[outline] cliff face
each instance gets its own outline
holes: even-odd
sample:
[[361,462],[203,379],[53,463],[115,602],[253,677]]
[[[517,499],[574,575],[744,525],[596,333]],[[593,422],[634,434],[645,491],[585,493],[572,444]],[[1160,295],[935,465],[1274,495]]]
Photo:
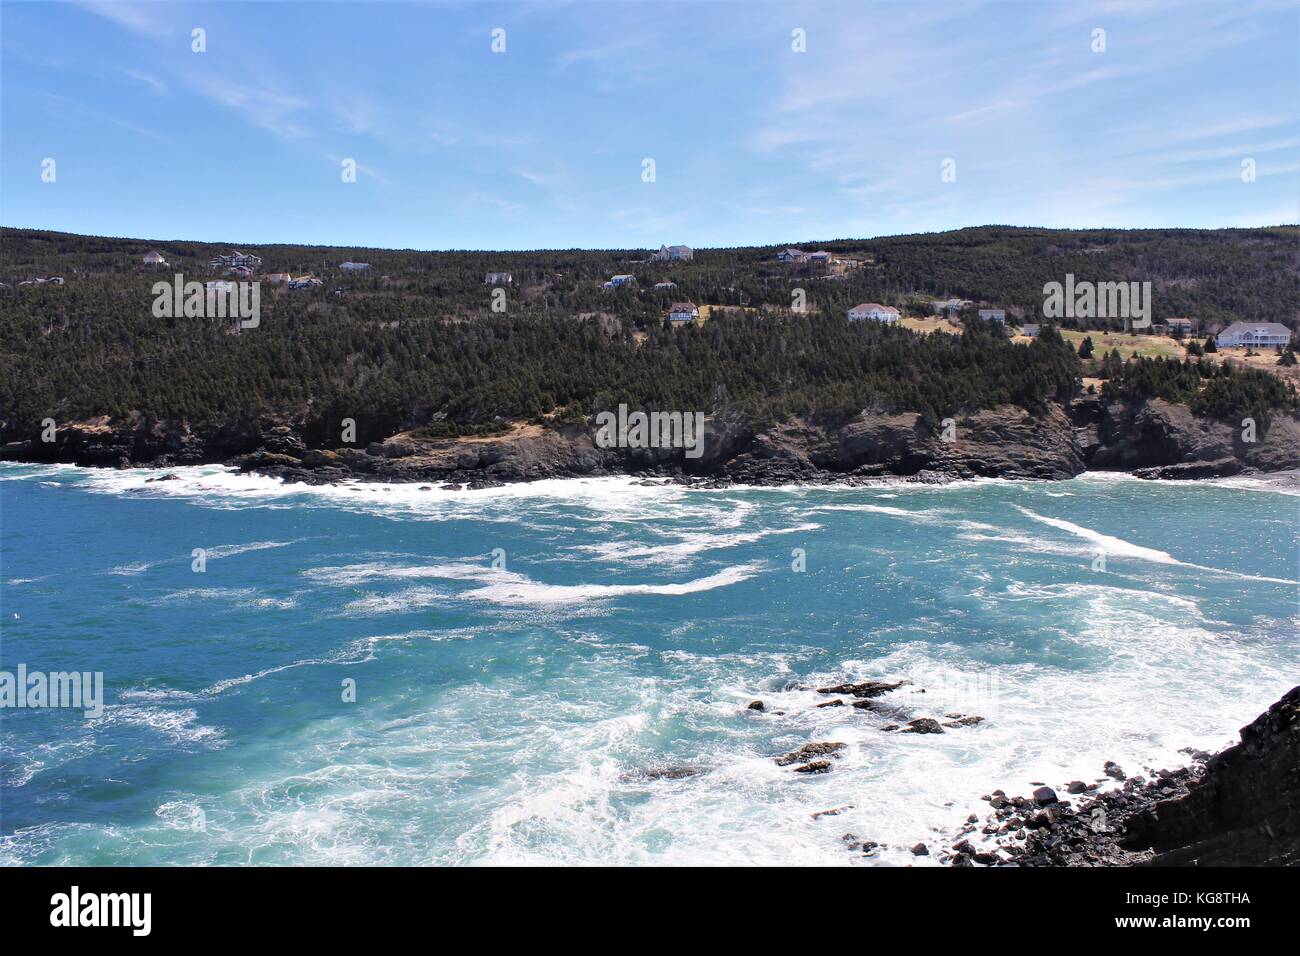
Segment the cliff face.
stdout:
[[1296,687],[1241,731],[1241,742],[1210,758],[1198,783],[1173,797],[1163,799],[1129,819],[1122,843],[1129,850],[1151,849],[1153,865],[1300,865],[1300,687]]
[[1244,442],[1241,426],[1197,417],[1187,408],[1156,399],[1135,405],[1087,398],[1034,415],[1012,405],[959,416],[950,422],[926,422],[920,414],[866,411],[848,420],[796,419],[759,429],[734,416],[706,420],[702,457],[686,458],[680,449],[597,448],[590,428],[574,425],[556,431],[522,426],[500,437],[427,441],[398,436],[362,447],[319,448],[320,423],[273,416],[207,423],[157,421],[140,416],[60,424],[52,443],[24,436],[0,447],[0,458],[123,467],[135,464],[166,466],[230,461],[252,470],[311,483],[354,477],[388,481],[502,482],[604,474],[679,476],[763,484],[826,481],[893,475],[935,480],[978,477],[1064,479],[1088,469],[1131,471],[1148,478],[1195,478],[1300,468],[1300,420],[1277,412],[1255,442]]
[[1085,422],[1097,442],[1090,458],[1090,468],[1135,471],[1154,469],[1148,477],[1199,477],[1231,475],[1251,467],[1264,472],[1300,467],[1300,423],[1293,417],[1275,413],[1267,427],[1258,422],[1255,442],[1243,441],[1246,430],[1241,424],[1196,417],[1187,406],[1171,404],[1155,398],[1134,407],[1121,402],[1076,405],[1076,414]]
[[978,845],[972,843],[978,822],[973,820],[962,829],[963,837],[945,858],[953,865],[1086,866],[1300,866],[1300,687],[1295,687],[1241,732],[1240,742],[1211,757],[1199,753],[1191,767],[1154,772],[1151,781],[1139,776],[1127,777],[1115,763],[1105,764],[1104,775],[1123,781],[1122,787],[1088,797],[1098,787],[1077,781],[1064,785],[1070,794],[1081,794],[1078,804],[1043,786],[1031,798],[1007,798],[998,790],[989,799],[994,809],[982,831],[988,838]]

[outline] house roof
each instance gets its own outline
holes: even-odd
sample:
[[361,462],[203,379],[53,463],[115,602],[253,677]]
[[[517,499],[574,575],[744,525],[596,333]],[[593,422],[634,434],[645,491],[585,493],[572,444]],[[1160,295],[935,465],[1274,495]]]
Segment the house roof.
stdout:
[[698,311],[698,307],[693,302],[675,302],[671,304],[669,312],[693,312]]
[[1258,334],[1281,335],[1289,336],[1293,333],[1287,326],[1275,322],[1267,323],[1238,322],[1233,323],[1221,332],[1220,335],[1237,334],[1248,332]]
[[884,305],[877,303],[863,303],[852,307],[851,311],[876,311],[891,312],[897,314],[899,310],[893,307]]

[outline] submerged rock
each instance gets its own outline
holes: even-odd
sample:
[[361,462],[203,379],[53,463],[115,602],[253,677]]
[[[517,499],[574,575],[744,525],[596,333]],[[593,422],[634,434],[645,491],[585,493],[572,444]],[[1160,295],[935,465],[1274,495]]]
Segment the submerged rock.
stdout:
[[823,817],[830,816],[837,816],[844,812],[853,808],[852,804],[840,807],[834,808],[814,812],[810,815],[813,820],[817,820]]
[[670,767],[649,768],[629,773],[623,775],[622,779],[626,781],[639,780],[674,780],[688,778],[703,773],[705,768],[690,766],[668,766]]
[[920,718],[909,721],[907,727],[902,729],[901,733],[938,734],[945,733],[939,722],[931,718]]
[[817,692],[823,694],[845,694],[860,698],[869,698],[883,695],[909,683],[908,681],[900,681],[892,683],[881,681],[867,681],[853,684],[847,683],[818,688]]
[[800,773],[811,774],[829,772],[832,768],[830,761],[824,760],[816,760],[794,768],[795,772]]
[[841,742],[813,742],[782,756],[775,758],[775,763],[780,766],[786,766],[803,761],[809,758],[830,755],[837,755],[838,751],[843,750],[847,745]]

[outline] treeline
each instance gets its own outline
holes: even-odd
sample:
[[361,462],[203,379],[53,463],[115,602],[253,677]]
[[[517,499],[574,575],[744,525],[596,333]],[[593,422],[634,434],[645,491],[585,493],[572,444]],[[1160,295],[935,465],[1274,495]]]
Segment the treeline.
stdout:
[[1294,386],[1262,370],[1236,367],[1229,363],[1138,357],[1123,362],[1117,352],[1112,352],[1101,362],[1101,374],[1107,379],[1103,386],[1103,396],[1111,398],[1143,399],[1158,397],[1174,403],[1185,404],[1199,414],[1234,422],[1245,416],[1253,417],[1261,427],[1266,427],[1273,409],[1295,410],[1299,404]]
[[[794,290],[801,289],[810,310],[840,315],[862,301],[882,301],[915,312],[929,312],[929,299],[955,296],[1011,309],[1020,321],[1042,321],[1043,285],[1073,274],[1078,281],[1152,281],[1153,318],[1194,317],[1203,335],[1237,320],[1276,321],[1300,329],[1300,227],[1211,230],[1058,230],[990,226],[933,234],[798,244],[803,250],[825,249],[839,256],[861,258],[863,266],[843,273],[776,262],[777,246],[697,250],[693,262],[652,262],[650,250],[549,250],[497,252],[389,250],[283,245],[236,246],[264,258],[263,272],[312,273],[358,293],[399,293],[426,298],[430,308],[453,314],[478,312],[488,307],[487,272],[510,272],[514,280],[508,291],[511,302],[570,313],[601,311],[652,321],[673,299],[751,308],[789,309]],[[208,274],[208,259],[231,250],[232,244],[99,238],[30,230],[4,229],[0,276],[6,281],[47,274],[93,277],[180,271],[197,278]],[[637,276],[637,288],[606,292],[599,284],[619,272]],[[1066,326],[1090,329],[1121,328],[1122,319],[1068,320]],[[370,274],[342,274],[337,264],[348,259],[372,263]],[[140,258],[154,248],[170,260],[166,270],[143,265]],[[656,292],[654,283],[674,281],[678,288]]]
[[[549,250],[505,253],[351,249],[298,246],[236,246],[264,258],[262,272],[314,273],[325,279],[320,289],[291,290],[263,282],[260,326],[237,333],[228,321],[152,316],[152,284],[181,271],[189,280],[210,277],[209,258],[231,250],[230,244],[127,240],[5,229],[0,252],[0,416],[5,434],[30,433],[45,416],[62,421],[102,414],[213,419],[272,412],[323,422],[352,416],[368,435],[415,427],[445,434],[480,432],[516,419],[576,420],[617,405],[712,412],[735,410],[762,422],[805,413],[848,415],[866,408],[913,410],[935,418],[1008,402],[1032,409],[1073,394],[1081,374],[1078,356],[1049,329],[1030,346],[1012,345],[1000,329],[965,316],[963,335],[926,334],[845,321],[846,308],[859,301],[914,302],[951,294],[1033,311],[1042,283],[1072,269],[1080,277],[1143,269],[1186,277],[1180,294],[1206,298],[1208,289],[1254,318],[1280,304],[1296,307],[1295,230],[1076,232],[991,228],[928,236],[802,245],[862,257],[863,265],[836,279],[775,261],[776,247],[698,251],[694,262],[654,263],[646,250]],[[1199,403],[1215,414],[1291,399],[1246,375],[1196,391],[1161,381],[1157,393]],[[700,326],[670,328],[663,318],[668,302],[685,298],[722,307]],[[493,311],[489,271],[511,272],[503,313]],[[604,291],[600,283],[616,272],[637,275],[637,287]],[[64,275],[68,284],[16,286],[16,279]],[[368,274],[342,273],[337,264],[348,259],[372,264]],[[155,248],[169,259],[168,267],[145,266],[141,257]],[[795,289],[805,290],[808,312],[790,310]],[[678,288],[654,291],[653,283],[667,279]],[[1150,386],[1138,370],[1133,388]]]
[[159,418],[217,419],[275,411],[323,421],[352,416],[369,433],[436,424],[443,432],[472,431],[505,421],[553,416],[570,421],[625,402],[632,407],[743,413],[760,422],[806,413],[848,415],[869,407],[916,410],[933,417],[1010,402],[1034,409],[1074,391],[1080,372],[1078,356],[1060,337],[1047,336],[1030,346],[1013,346],[999,327],[970,322],[964,335],[926,335],[828,316],[723,314],[699,326],[670,327],[658,317],[642,325],[633,318],[583,318],[537,307],[459,318],[430,313],[426,300],[417,296],[335,297],[327,291],[270,294],[263,302],[260,326],[235,334],[231,322],[193,318],[153,318],[148,278],[29,288],[7,299],[0,337],[0,414],[12,429],[29,430],[46,415],[61,421],[137,411]]
[[[1154,320],[1187,316],[1197,319],[1202,332],[1211,332],[1236,320],[1280,322],[1293,329],[1300,328],[1300,228],[1293,226],[1260,229],[1056,230],[988,226],[945,233],[876,240],[878,261],[902,288],[916,287],[1025,309],[1026,322],[1042,317],[1043,285],[1072,273],[1078,281],[1151,281]],[[1070,320],[1068,326],[1084,329],[1121,329],[1121,320]]]

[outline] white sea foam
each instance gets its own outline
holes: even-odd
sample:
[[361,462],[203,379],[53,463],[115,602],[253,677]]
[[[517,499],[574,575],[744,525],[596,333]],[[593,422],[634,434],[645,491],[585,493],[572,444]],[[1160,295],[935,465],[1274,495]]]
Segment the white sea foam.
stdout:
[[859,504],[835,504],[823,505],[810,509],[813,513],[824,512],[858,512],[879,514],[908,520],[913,522],[930,524],[944,522],[944,516],[936,510],[912,510],[891,506],[863,503]]
[[[790,592],[800,611],[778,641],[762,629],[761,615],[783,613],[772,601],[732,620],[691,613],[633,636],[573,619],[568,607],[628,595],[684,595],[744,580],[762,567],[738,564],[704,576],[645,572],[559,586],[476,561],[368,552],[365,560],[303,571],[305,593],[358,587],[356,595],[325,591],[330,615],[347,601],[395,600],[347,613],[381,615],[411,608],[410,597],[501,606],[469,616],[479,628],[445,631],[426,625],[351,639],[367,620],[331,621],[348,629],[341,648],[304,647],[301,658],[220,680],[192,693],[151,686],[121,693],[137,713],[108,711],[121,728],[148,727],[170,746],[226,742],[204,734],[188,704],[208,715],[254,682],[269,701],[294,684],[293,669],[330,664],[365,665],[385,649],[412,657],[411,679],[392,688],[360,680],[365,708],[295,723],[226,751],[228,776],[201,799],[208,830],[176,839],[198,801],[181,785],[156,798],[157,818],[142,823],[40,826],[0,840],[3,862],[77,862],[88,844],[113,860],[262,863],[886,864],[935,865],[967,813],[988,811],[978,796],[995,787],[1026,794],[1034,781],[1095,780],[1111,758],[1133,773],[1186,761],[1178,747],[1218,748],[1298,678],[1295,620],[1219,621],[1223,590],[1169,553],[1068,522],[1006,512],[1005,484],[971,490],[977,510],[921,508],[874,513],[1013,544],[1016,560],[971,568],[913,555],[933,578],[939,607],[887,623],[874,621],[869,608],[835,609],[835,633],[821,630],[819,591]],[[583,532],[570,553],[617,556],[592,537],[618,533],[656,557],[675,547],[747,544],[754,525],[776,532],[825,500],[822,489],[784,499],[765,493],[741,525],[719,523],[739,493],[691,492],[676,487],[612,490],[593,504],[578,491],[520,501],[482,492],[444,493],[442,503],[422,502],[415,491],[355,491],[359,503],[329,505],[387,516],[437,511]],[[910,677],[915,683],[881,699],[924,717],[956,712],[984,715],[985,723],[936,735],[883,733],[883,718],[848,707],[818,709],[817,685],[868,678]],[[1087,554],[1104,538],[1158,580],[1117,587],[1114,576],[1077,580],[1042,553]],[[814,739],[846,743],[830,774],[807,777],[771,760]],[[565,608],[562,626],[529,632],[499,622],[537,616],[538,609]],[[941,615],[947,611],[998,624],[944,638]],[[839,836],[847,831],[888,845],[873,859],[851,852]],[[907,503],[933,504],[933,485],[890,489]],[[318,492],[284,489],[261,499],[320,502]],[[698,771],[679,779],[650,779],[642,771],[673,766]],[[466,680],[444,681],[446,660],[471,665]],[[257,600],[264,592],[232,587],[223,600]],[[480,637],[485,645],[444,645],[437,657],[429,643]],[[933,856],[915,859],[906,849],[922,840]],[[510,654],[489,649],[497,636],[509,635]],[[852,805],[839,815],[812,820],[812,812]],[[768,704],[762,714],[745,708],[756,696]],[[978,591],[959,605],[972,574]],[[819,535],[834,549],[833,523]],[[1042,486],[1025,485],[1031,504]]]
[[1116,537],[1110,536],[1065,520],[1040,515],[1020,505],[1013,505],[1017,510],[1033,520],[1067,532],[1088,541],[1109,555],[1137,558],[1163,564],[1183,564],[1165,552],[1137,545]]
[[1101,533],[1065,520],[1042,516],[1020,505],[1014,505],[1017,509],[1035,521],[1063,530],[1091,543],[1099,551],[1109,556],[1129,557],[1161,564],[1173,565],[1237,579],[1300,586],[1300,581],[1231,571],[1178,560],[1166,552],[1137,545],[1122,539]]
[[639,544],[623,540],[602,542],[577,546],[576,550],[595,554],[601,561],[659,563],[676,565],[699,553],[754,543],[769,537],[811,532],[822,528],[818,523],[807,522],[793,527],[768,529],[722,534],[707,532],[682,532],[676,542],[661,544]]
[[157,732],[175,744],[201,744],[212,746],[221,744],[223,735],[220,729],[197,723],[197,713],[192,709],[174,709],[145,705],[111,704],[105,706],[103,716],[88,720],[87,725],[95,729],[124,726],[144,727]]
[[503,604],[544,605],[564,605],[603,600],[630,595],[660,595],[679,596],[701,592],[742,582],[754,576],[761,569],[759,564],[735,565],[713,574],[680,583],[607,585],[603,584],[551,585],[536,582],[520,575],[503,575],[498,582],[467,592],[462,596]]
[[[465,562],[454,562],[434,565],[396,566],[371,563],[348,566],[310,569],[303,574],[330,585],[355,585],[376,579],[412,579],[425,578],[475,582],[485,586],[458,592],[456,598],[520,605],[568,605],[632,595],[686,595],[746,581],[760,570],[759,564],[736,565],[710,575],[679,583],[633,584],[548,584],[536,581],[523,574]],[[352,610],[369,612],[402,611],[440,601],[444,594],[426,589],[409,589],[393,595],[372,595],[348,606]]]
[[[205,560],[217,560],[249,552],[286,547],[297,542],[293,541],[262,541],[239,544],[209,546],[203,549]],[[107,573],[116,575],[131,576],[139,575],[153,568],[172,562],[190,562],[192,555],[188,552],[174,557],[150,561],[134,562],[113,567]]]

